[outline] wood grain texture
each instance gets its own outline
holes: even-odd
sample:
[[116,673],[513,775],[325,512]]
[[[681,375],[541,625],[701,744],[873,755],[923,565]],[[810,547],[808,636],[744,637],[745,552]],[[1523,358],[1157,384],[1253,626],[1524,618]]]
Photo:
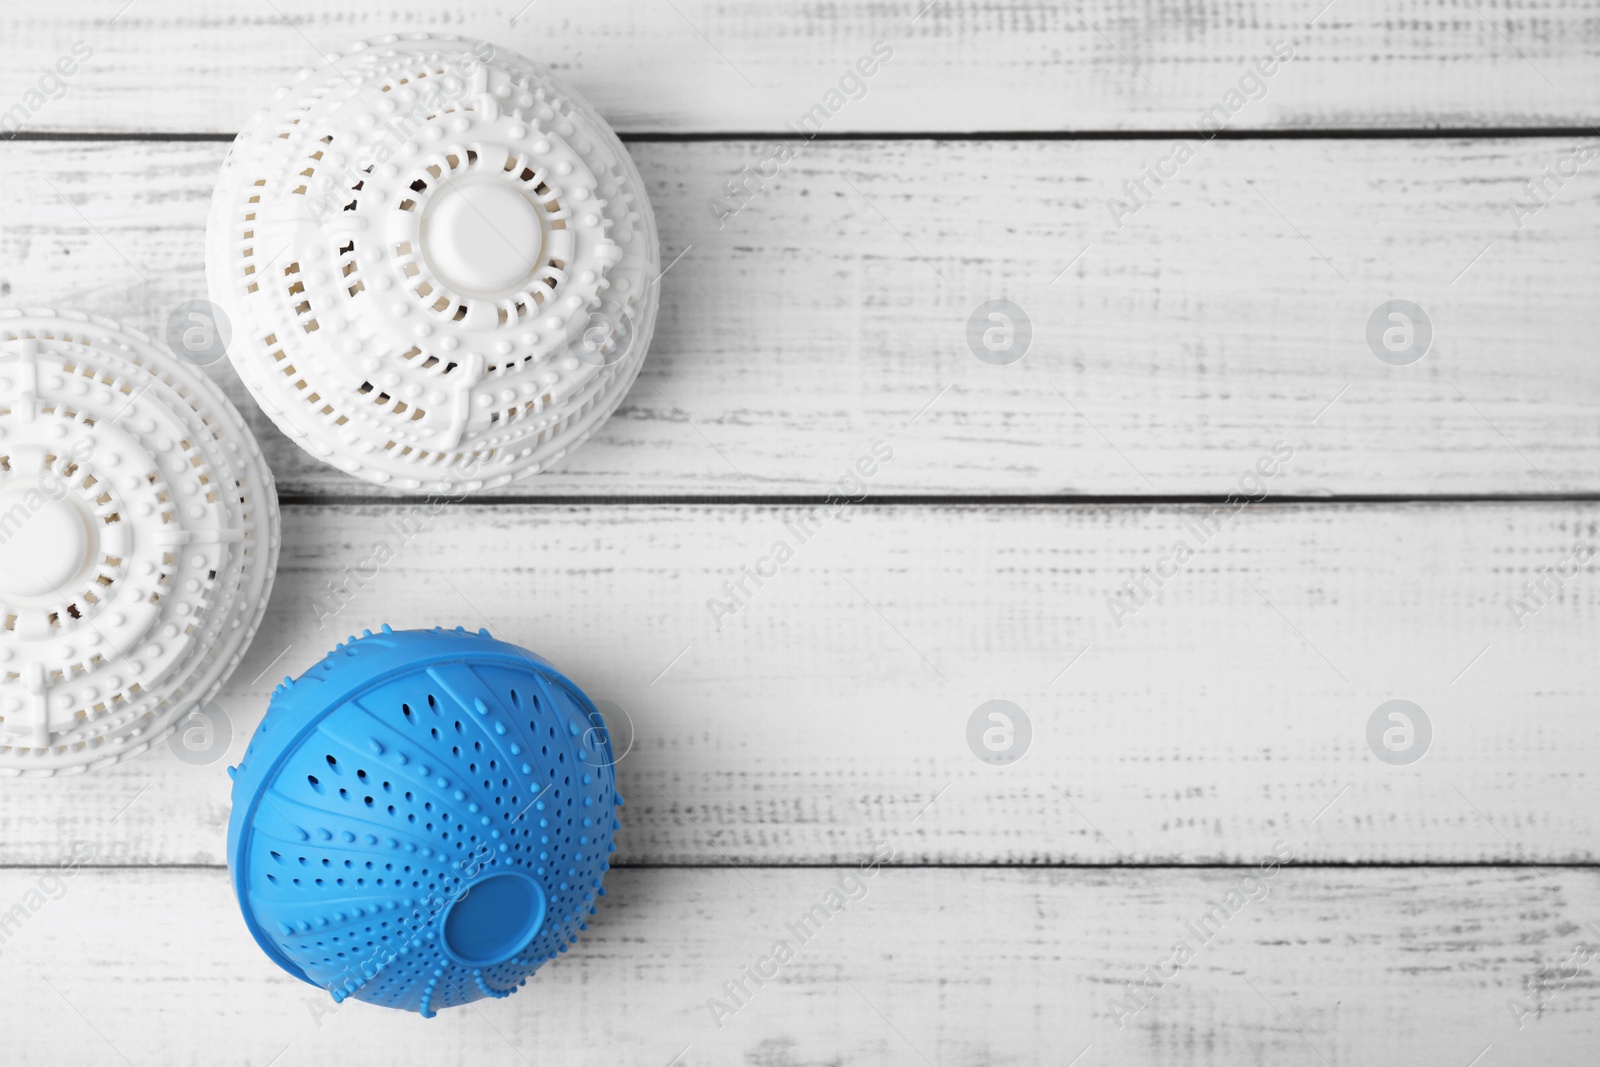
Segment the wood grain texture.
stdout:
[[[1083,1051],[1079,1064],[1332,1065],[1399,1063],[1426,1065],[1580,1063],[1600,1039],[1600,1000],[1589,963],[1566,987],[1544,980],[1544,1010],[1517,1028],[1507,1002],[1534,1005],[1541,967],[1560,972],[1578,944],[1599,944],[1600,888],[1592,872],[1508,870],[1279,870],[1204,944],[1186,930],[1243,881],[1241,871],[880,871],[803,945],[786,930],[841,880],[839,870],[617,870],[590,932],[516,996],[422,1019],[354,1003],[334,1009],[322,992],[277,970],[247,936],[222,870],[80,871],[7,941],[0,990],[8,1006],[7,1064],[157,1063],[186,1067],[361,1063],[453,1067],[483,1064],[597,1062],[601,1056],[643,1064],[841,1064],[864,1067],[1063,1064]],[[717,1029],[705,1003],[786,938],[796,956]],[[1111,1000],[1170,954],[1179,938],[1191,942],[1190,962],[1119,1030]],[[36,870],[0,874],[0,902],[22,901],[43,875]]]
[[[1512,202],[1574,147],[1564,136],[1188,142],[1196,157],[1138,203],[1127,189],[1176,142],[1008,136],[1186,130],[1280,40],[1296,53],[1228,123],[1233,132],[1585,129],[1600,109],[1600,16],[1558,0],[1203,0],[1183,7],[1025,0],[671,0],[211,4],[93,0],[1,11],[0,131],[88,140],[0,142],[0,306],[83,306],[159,335],[170,308],[204,294],[202,225],[224,144],[162,138],[228,135],[297,69],[357,38],[404,30],[479,35],[552,64],[627,134],[655,205],[670,269],[652,358],[622,410],[565,469],[509,493],[594,498],[590,505],[352,503],[382,494],[314,462],[270,428],[226,365],[210,369],[251,420],[286,496],[285,532],[277,591],[252,652],[218,702],[233,732],[214,764],[192,767],[163,750],[88,777],[0,781],[0,989],[5,1064],[408,1064],[879,1065],[1411,1064],[1459,1067],[1581,1062],[1600,1042],[1600,989],[1591,958],[1572,982],[1555,978],[1579,946],[1600,946],[1598,562],[1553,580],[1600,532],[1597,503],[1253,505],[1204,535],[1205,506],[985,506],[992,496],[1223,496],[1281,441],[1294,453],[1260,484],[1270,495],[1600,495],[1598,190],[1586,170],[1519,219]],[[347,632],[380,623],[481,625],[549,656],[603,702],[628,747],[618,772],[627,803],[609,895],[586,939],[518,996],[425,1021],[328,1000],[274,968],[245,933],[222,866],[230,802],[223,766],[240,758],[277,678],[301,672]],[[719,226],[708,203],[881,38],[895,56],[824,129],[887,139],[804,143],[776,178]],[[706,1005],[736,978],[876,848],[890,863],[720,1029]],[[854,489],[869,496],[800,536],[795,506],[636,505],[638,498],[824,496],[881,440],[894,452]],[[1426,307],[1436,338],[1416,366],[1388,367],[1367,348],[1368,316],[1394,297]],[[1034,338],[1022,363],[989,367],[968,351],[968,317],[996,297],[1024,307]],[[1395,697],[1425,708],[1434,737],[1419,763],[1390,767],[1369,751],[1369,717]],[[990,767],[968,750],[973,709],[999,698],[1023,708],[1033,735],[1021,762]],[[1277,847],[1295,857],[1204,944],[1189,929]],[[1117,593],[1182,540],[1199,549],[1150,599]],[[1196,956],[1140,1010],[1130,991],[1182,938]],[[27,95],[77,40],[94,50],[55,100]],[[905,494],[971,497],[966,506],[878,504]],[[794,552],[768,579],[747,579],[781,540]],[[89,865],[63,882],[51,874],[78,841]],[[355,572],[348,604],[329,619],[329,586]]]
[[[1211,142],[1118,231],[1104,203],[1166,148],[1162,144],[934,141],[815,144],[720,230],[704,203],[722,181],[762,156],[755,144],[635,144],[670,258],[659,328],[645,371],[621,410],[563,471],[509,489],[510,493],[602,496],[822,494],[877,437],[892,441],[897,457],[872,481],[874,494],[1224,495],[1275,440],[1298,449],[1275,489],[1287,494],[1546,494],[1600,491],[1600,365],[1592,358],[1600,287],[1600,190],[1585,177],[1569,183],[1519,229],[1509,200],[1567,149],[1557,140],[1524,140]],[[30,306],[86,306],[156,332],[177,303],[204,295],[202,225],[221,144],[15,144],[0,147],[10,195],[0,209],[0,303]],[[214,368],[261,435],[282,492],[300,497],[377,493],[293,448],[259,414],[226,365]],[[1399,296],[1424,306],[1436,331],[1428,356],[1408,368],[1381,363],[1367,346],[1367,322],[1379,304]],[[1032,320],[1033,346],[1023,361],[1004,368],[979,362],[968,348],[967,322],[982,301],[1002,297],[1021,305]]]
[[255,7],[133,0],[93,0],[85,3],[10,8],[0,22],[13,51],[0,82],[0,101],[19,101],[77,40],[95,49],[62,96],[39,107],[26,121],[31,130],[231,132],[294,72],[359,39],[394,32],[444,32],[483,37],[552,64],[622,130],[635,132],[780,131],[823,97],[879,39],[894,47],[892,61],[827,123],[828,132],[1181,129],[1222,98],[1277,41],[1292,44],[1296,58],[1267,82],[1268,92],[1233,116],[1235,128],[1264,129],[1573,125],[1590,121],[1600,103],[1593,67],[1600,56],[1600,22],[1589,7],[1546,0],[1431,0],[1318,2],[1210,0],[1175,8],[1116,0],[1064,5],[1033,0],[842,2],[819,6],[799,0],[633,0],[596,4],[551,0],[437,4],[416,0],[356,0],[331,6],[291,0]]
[[[64,839],[89,840],[104,864],[223,863],[229,784],[222,767],[240,757],[276,679],[299,674],[351,631],[464,623],[534,649],[571,674],[634,737],[617,770],[626,805],[618,862],[638,864],[841,864],[894,833],[900,862],[934,864],[1250,863],[1264,841],[1294,835],[1305,862],[1595,862],[1600,859],[1593,638],[1600,607],[1599,563],[1579,568],[1546,606],[1519,620],[1506,606],[1526,582],[1597,540],[1600,506],[1277,506],[1242,510],[1202,546],[1194,533],[1207,509],[1179,507],[854,507],[826,516],[802,544],[798,508],[450,506],[398,537],[399,508],[288,508],[274,600],[252,650],[219,704],[233,722],[232,745],[209,768],[184,765],[164,750],[80,779],[0,780],[7,827],[0,854],[6,864],[47,862]],[[1391,698],[1420,704],[1433,726],[1431,749],[1411,767],[1382,764],[1367,747],[1368,718]],[[981,703],[1012,700],[1031,721],[1032,746],[1010,767],[983,764],[967,745],[968,719]],[[1199,550],[1143,607],[1114,621],[1107,600],[1183,539]],[[783,540],[794,555],[726,618],[707,605]],[[333,618],[328,581],[365,572]],[[395,556],[372,575],[379,542]]]

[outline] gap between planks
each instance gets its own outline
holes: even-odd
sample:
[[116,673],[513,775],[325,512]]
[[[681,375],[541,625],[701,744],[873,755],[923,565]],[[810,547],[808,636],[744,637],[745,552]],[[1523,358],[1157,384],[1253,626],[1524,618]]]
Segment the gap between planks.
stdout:
[[[1431,140],[1566,139],[1589,137],[1596,132],[1594,126],[1553,126],[1456,127],[1253,129],[1222,129],[1202,138],[1186,129],[1132,130],[1101,129],[1068,131],[1030,130],[970,131],[850,131],[809,135],[754,131],[719,131],[674,133],[617,131],[622,142],[633,144],[704,144],[757,142],[834,143],[886,141],[982,142],[1039,141],[1045,142],[1210,140],[1241,141],[1329,140]],[[127,132],[107,131],[20,131],[5,138],[13,142],[122,142],[231,143],[237,135],[224,132],[184,131]]]
[[[1600,613],[1600,588],[1588,573],[1530,618],[1514,618],[1505,601],[1598,531],[1595,505],[1530,506],[1262,509],[1243,512],[1137,616],[1111,621],[1106,599],[1187,533],[1185,509],[857,509],[832,521],[732,617],[710,614],[706,599],[786,533],[784,508],[443,510],[401,544],[388,526],[401,509],[286,508],[282,567],[260,635],[221,698],[232,734],[205,772],[160,752],[70,780],[24,779],[0,784],[15,823],[3,853],[9,861],[52,861],[62,839],[84,838],[106,863],[222,862],[229,804],[219,765],[238,754],[267,704],[274,679],[301,674],[339,637],[386,621],[398,628],[462,622],[539,651],[636,727],[618,773],[629,802],[617,860],[657,864],[833,864],[892,836],[904,863],[1151,865],[1248,862],[1275,838],[1296,835],[1306,863],[1600,863],[1595,847],[1592,620]],[[1367,729],[1375,708],[1396,696],[1418,702],[1437,723],[1436,747],[1411,768],[1391,767],[1374,758]],[[1014,702],[1036,723],[1026,759],[1002,769],[976,761],[964,731],[975,708],[999,696]],[[384,572],[330,616],[327,587],[381,538],[396,548]]]
[[[1133,873],[1167,871],[1232,871],[1258,868],[1259,862],[1218,862],[1127,864],[1072,862],[927,862],[881,863],[883,869],[901,871],[938,870],[987,871],[1125,871]],[[1296,861],[1292,864],[1296,870],[1502,870],[1530,871],[1551,870],[1600,871],[1600,863],[1569,861],[1541,862],[1483,861]],[[808,862],[785,863],[757,862],[735,864],[704,862],[667,863],[661,862],[623,862],[611,864],[610,871],[797,871],[810,870],[829,871],[859,869],[860,861],[834,863]],[[228,871],[226,863],[138,863],[126,864],[80,863],[73,869],[85,871]],[[0,871],[58,870],[59,864],[28,863],[0,864]]]
[[[851,507],[973,507],[1220,506],[1231,502],[1221,495],[1126,495],[1010,494],[989,496],[921,494],[883,494],[851,502]],[[817,495],[652,495],[630,496],[525,494],[502,496],[476,496],[448,499],[454,507],[540,506],[823,507],[837,502],[832,497]],[[1374,505],[1484,505],[1600,502],[1600,491],[1540,494],[1381,494],[1313,496],[1286,494],[1251,502],[1251,507]],[[279,495],[281,507],[358,507],[409,506],[433,503],[438,498],[427,495],[318,495],[301,493]]]
[[[671,288],[639,384],[597,437],[536,489],[579,496],[811,495],[824,491],[876,436],[892,442],[897,458],[871,485],[875,495],[1224,495],[1276,437],[1292,443],[1297,456],[1274,490],[1295,496],[1578,493],[1598,491],[1589,397],[1600,384],[1587,350],[1595,328],[1593,243],[1600,201],[1578,194],[1555,202],[1519,233],[1507,203],[1556,153],[1551,141],[1232,142],[1210,146],[1190,176],[1113,233],[1104,198],[1149,158],[1151,144],[816,144],[722,231],[695,191],[710,193],[759,153],[754,145],[651,145],[635,152],[654,194],[666,249],[690,252],[663,282]],[[157,334],[172,305],[205,293],[200,245],[221,144],[22,144],[7,146],[16,168],[15,201],[0,212],[0,295],[16,306],[56,306],[93,297],[101,313]],[[211,370],[243,410],[288,497],[377,493],[304,454],[269,425],[225,364]],[[1399,293],[1422,304],[1439,328],[1431,352],[1413,367],[1393,368],[1373,357],[1365,334],[1375,307]],[[967,327],[978,303],[1003,294],[1032,317],[1034,349],[1008,368],[980,364],[969,349]],[[1330,259],[1324,264],[1261,198],[1265,195],[1290,218],[1323,220],[1304,234]],[[993,208],[974,214],[966,188],[991,190]],[[828,241],[794,243],[794,234],[828,233]],[[894,228],[932,256],[925,264]]]

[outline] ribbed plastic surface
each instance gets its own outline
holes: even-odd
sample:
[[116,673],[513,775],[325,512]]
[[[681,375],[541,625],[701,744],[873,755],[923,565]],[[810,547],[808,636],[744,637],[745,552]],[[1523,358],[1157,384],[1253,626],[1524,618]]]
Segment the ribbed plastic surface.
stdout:
[[334,995],[432,1015],[442,1008],[510,993],[576,939],[595,909],[618,824],[612,748],[598,711],[582,692],[541,658],[480,631],[392,631],[386,627],[342,645],[298,679],[282,683],[235,774],[228,854],[235,889],[252,935],[280,967]]
[[268,602],[280,540],[273,479],[240,415],[211,381],[138,332],[101,318],[73,312],[0,310],[0,775],[77,772],[137,754],[170,735],[181,715],[212,697],[246,652]]
[[638,172],[604,119],[542,67],[485,42],[414,34],[362,42],[279,93],[240,133],[222,169],[208,229],[207,268],[212,299],[225,310],[234,329],[230,355],[249,389],[282,430],[313,454],[362,479],[403,489],[471,491],[547,470],[591,434],[617,406],[640,370],[655,322],[660,256],[655,224]]

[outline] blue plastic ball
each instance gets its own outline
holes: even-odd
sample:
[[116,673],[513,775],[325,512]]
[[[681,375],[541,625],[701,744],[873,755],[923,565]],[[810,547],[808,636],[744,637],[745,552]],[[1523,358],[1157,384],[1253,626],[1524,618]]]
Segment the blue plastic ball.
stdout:
[[234,888],[250,931],[263,950],[287,972],[334,995],[433,1016],[438,1009],[514,992],[546,961],[566,950],[594,912],[619,822],[612,747],[600,714],[583,692],[540,657],[478,631],[391,631],[388,626],[341,645],[301,677],[280,685],[234,776],[228,855]]

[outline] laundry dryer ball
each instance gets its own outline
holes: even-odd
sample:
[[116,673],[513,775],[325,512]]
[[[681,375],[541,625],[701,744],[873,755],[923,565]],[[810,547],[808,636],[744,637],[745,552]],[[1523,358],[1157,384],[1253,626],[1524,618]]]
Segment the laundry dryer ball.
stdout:
[[280,968],[334,996],[433,1015],[443,1008],[513,993],[541,966],[569,948],[595,912],[620,822],[611,742],[599,712],[581,690],[540,657],[479,630],[394,631],[387,627],[342,644],[306,673],[279,686],[234,778],[227,856],[241,909],[254,939]]
[[578,94],[531,61],[483,41],[415,33],[364,41],[283,89],[237,136],[216,187],[207,235],[207,272],[212,299],[227,312],[236,336],[229,355],[257,401],[286,434],[314,455],[361,479],[402,490],[466,492],[505,484],[551,468],[591,435],[617,407],[639,373],[656,321],[660,254],[655,222],[638,171],[610,127]]
[[163,740],[216,693],[247,651],[267,605],[279,547],[279,516],[272,477],[241,415],[208,377],[136,331],[97,316],[65,311],[0,311],[0,775],[45,775],[84,771],[140,753]]

